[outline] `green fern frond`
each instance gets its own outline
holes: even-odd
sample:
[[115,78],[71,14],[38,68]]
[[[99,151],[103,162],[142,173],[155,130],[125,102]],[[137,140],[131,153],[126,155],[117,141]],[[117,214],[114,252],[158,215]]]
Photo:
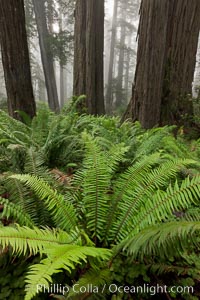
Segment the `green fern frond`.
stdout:
[[15,178],[12,178],[8,177],[6,181],[6,187],[9,192],[9,200],[14,203],[21,206],[25,212],[29,215],[32,221],[37,226],[47,226],[45,225],[51,226],[52,224],[52,219],[48,211],[47,209],[46,211],[45,203],[39,199],[38,198],[28,187],[21,182]]
[[59,138],[61,134],[62,136],[63,134],[63,132],[61,132],[61,122],[63,118],[63,116],[61,115],[55,116],[54,114],[54,116],[49,123],[49,128],[48,133],[46,137],[45,144],[44,142],[43,148],[42,146],[44,152],[48,152],[51,147],[51,146],[54,142],[54,140]]
[[186,211],[184,212],[182,218],[183,218],[188,221],[200,221],[200,207],[191,207]]
[[200,181],[200,176],[194,177],[191,181],[188,177],[183,181],[180,188],[176,182],[174,188],[170,185],[165,192],[159,189],[166,185],[166,181],[172,177],[174,177],[183,164],[191,164],[193,160],[173,160],[165,163],[149,173],[146,177],[146,179],[141,181],[138,178],[138,185],[135,189],[131,190],[125,194],[125,200],[120,202],[120,209],[121,213],[118,217],[118,221],[114,226],[115,237],[119,241],[127,237],[127,233],[128,233],[134,230],[139,230],[151,224],[155,224],[155,222],[164,220],[171,215],[173,211],[184,208],[188,208],[200,194],[200,189],[199,185]]
[[141,131],[141,134],[138,134],[137,138],[138,142],[137,145],[138,143],[137,149],[135,154],[135,158],[139,159],[143,156],[145,155],[149,155],[160,149],[162,149],[164,145],[163,139],[170,135],[172,131],[175,127],[173,126],[164,126],[166,127],[157,128],[153,128],[145,131]]
[[51,276],[56,273],[61,272],[63,268],[70,273],[74,269],[83,262],[87,262],[87,258],[90,257],[96,258],[101,261],[108,260],[111,256],[111,251],[107,249],[90,247],[85,246],[71,245],[59,245],[58,247],[54,245],[53,247],[49,247],[46,251],[48,257],[42,260],[40,264],[37,264],[31,267],[29,272],[28,272],[26,281],[27,285],[25,300],[30,300],[37,294],[37,285],[44,284],[47,288],[52,281]]
[[199,246],[199,243],[197,239],[197,235],[199,238],[200,230],[200,222],[190,222],[184,221],[182,222],[173,222],[158,224],[149,227],[142,230],[137,234],[134,237],[130,238],[121,244],[123,244],[123,250],[126,250],[130,256],[134,259],[138,258],[142,259],[146,256],[156,256],[160,257],[181,256],[181,252],[186,251],[193,245]]
[[[107,291],[108,290],[104,289],[104,285],[108,286],[112,281],[112,273],[108,267],[106,268],[98,269],[100,268],[88,270],[80,279],[80,280],[76,282],[78,288],[79,287],[86,287],[86,290],[89,284],[90,286],[92,282],[93,287],[96,286],[105,298],[105,295]],[[75,300],[78,294],[79,295],[80,295],[77,290],[75,293],[72,289],[69,292],[69,293],[66,298],[66,299],[70,299],[75,296]]]
[[176,157],[183,158],[192,158],[192,160],[195,156],[194,153],[191,152],[185,141],[184,142],[179,139],[181,138],[177,138],[177,140],[173,135],[169,135],[163,139],[164,145],[164,147],[165,151],[171,154]]
[[91,138],[87,133],[83,138],[84,138],[86,146],[86,157],[83,163],[83,185],[83,202],[85,213],[87,227],[91,233],[93,238],[101,240],[108,210],[109,205],[108,204],[109,199],[108,194],[108,189],[110,185],[112,170],[107,164],[107,160],[105,156],[101,151],[96,141]]
[[125,161],[125,154],[129,149],[129,147],[127,147],[123,144],[125,143],[119,143],[121,144],[112,145],[107,152],[106,150],[105,153],[105,154],[107,158],[108,164],[113,171],[115,171],[119,164],[119,163],[123,163],[121,162]]
[[170,180],[176,177],[177,177],[177,173],[190,166],[195,165],[196,165],[197,161],[190,159],[184,159],[186,158],[181,159],[177,158],[179,159],[170,159],[172,160],[167,159],[166,161],[161,162],[160,166],[159,166],[151,171],[147,176],[146,189],[152,190],[152,191],[156,188],[158,189],[162,187],[168,186]]
[[[183,275],[184,277],[187,273],[189,275],[191,274],[195,274],[198,278],[199,276],[199,268],[193,267],[192,268],[192,264],[190,268],[188,265],[184,266],[185,265],[181,266],[171,263],[172,264],[165,262],[167,263],[153,263],[150,267],[150,271],[154,274],[161,275],[169,273],[175,273],[179,276]],[[199,260],[199,256],[197,254],[196,256],[196,260]]]
[[[152,166],[159,162],[161,158],[159,153],[156,153],[149,156],[145,157],[141,160],[130,167],[128,169],[125,173],[121,175],[119,179],[116,180],[113,187],[114,193],[109,210],[109,214],[107,220],[106,229],[106,233],[111,241],[116,238],[113,236],[117,236],[120,231],[124,221],[126,220],[126,215],[130,210],[133,206],[134,190],[139,185],[146,181],[147,172],[150,172]],[[120,221],[113,227],[115,227],[110,233],[110,230],[114,224],[117,219],[119,220],[119,215],[121,215]],[[127,206],[127,210],[125,212],[124,202]],[[124,214],[124,217],[121,216]]]
[[4,187],[10,202],[16,205],[21,206],[21,208],[31,219],[35,226],[44,226],[48,225],[49,226],[53,225],[51,217],[48,211],[46,210],[44,202],[38,199],[38,198],[28,187],[18,180],[14,178],[9,178],[10,174],[9,173],[4,175],[2,183]]
[[[24,173],[28,173],[27,174],[36,176],[42,179],[47,183],[52,186],[56,186],[55,183],[56,183],[48,169],[46,165],[44,154],[41,150],[38,150],[33,147],[27,148],[24,167]],[[26,200],[24,204],[26,211],[30,214],[31,218],[35,221],[35,225],[49,225],[49,226],[53,225],[52,220],[48,211],[47,209],[46,211],[45,203],[42,201],[30,191],[27,186],[24,186],[24,189],[28,190],[29,193],[26,192]],[[18,183],[18,184],[22,184],[20,181],[15,179]]]
[[[43,105],[43,107],[38,108],[36,117],[33,118],[31,127],[32,131],[32,132],[31,136],[32,140],[37,141],[37,143],[38,145],[43,146],[45,143],[47,135],[48,137],[51,122],[55,115],[54,114],[47,106],[45,108]],[[44,103],[41,104],[44,105]]]
[[0,204],[3,205],[3,211],[0,216],[4,218],[5,217],[8,219],[12,218],[12,220],[22,226],[26,226],[30,227],[30,228],[34,226],[34,222],[32,221],[30,217],[24,210],[21,205],[17,205],[10,202],[6,199],[4,199],[0,197]]
[[8,176],[10,176],[10,173],[6,174],[5,173],[4,179],[4,183],[3,181],[6,190],[8,191],[9,195],[9,200],[14,203],[20,205],[25,211],[27,200],[28,202],[28,193],[26,188],[24,187],[22,183],[17,180],[13,178],[12,179]]
[[132,229],[134,228],[140,230],[152,224],[152,225],[166,220],[171,216],[173,212],[186,209],[190,207],[192,203],[196,204],[199,203],[200,191],[200,176],[196,176],[190,180],[189,178],[183,179],[180,188],[176,181],[174,185],[175,186],[169,185],[166,191],[159,190],[154,194],[152,198],[148,198],[138,214],[134,216],[132,220],[133,224]]
[[42,178],[44,178],[44,174],[48,173],[47,172],[47,167],[43,165],[45,165],[45,159],[43,153],[40,151],[39,151],[32,147],[31,147],[27,149],[26,156],[25,164],[24,169],[25,173],[29,173],[31,175],[39,176]]
[[8,114],[1,110],[0,111],[0,117],[1,121],[0,126],[0,139],[4,138],[5,139],[11,144],[18,144],[23,146],[28,145],[32,145],[33,143],[30,136],[31,136],[31,128],[19,121],[14,119],[8,115]]
[[25,255],[28,251],[32,256],[38,253],[42,254],[47,247],[56,245],[60,245],[68,243],[71,239],[70,235],[62,231],[59,231],[47,229],[40,229],[36,227],[32,228],[32,229],[24,226],[22,227],[16,226],[18,227],[6,227],[0,228],[0,243],[2,246],[4,248],[11,245],[13,253],[20,255],[21,254]]
[[13,175],[9,178],[14,178],[19,180],[22,182],[32,190],[36,193],[35,194],[39,197],[39,199],[43,200],[57,227],[67,231],[69,231],[75,227],[77,223],[77,219],[76,212],[70,202],[65,200],[65,198],[55,190],[54,190],[45,182],[43,180],[31,175]]

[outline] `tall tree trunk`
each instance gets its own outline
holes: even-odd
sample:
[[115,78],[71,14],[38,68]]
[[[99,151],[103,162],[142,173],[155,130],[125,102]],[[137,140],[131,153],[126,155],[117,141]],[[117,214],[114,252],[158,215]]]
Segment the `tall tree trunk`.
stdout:
[[87,5],[86,40],[86,71],[87,69],[86,84],[87,106],[89,110],[89,113],[97,115],[98,114],[105,114],[104,99],[103,67],[104,40],[104,0],[88,0]]
[[[65,95],[64,94],[64,67],[61,59],[61,55],[60,57],[59,67],[60,73],[60,77],[59,75],[60,79],[60,107],[63,108],[64,104]],[[59,31],[62,32],[63,28],[63,19],[62,8],[60,4],[59,13]]]
[[45,0],[46,2],[47,7],[46,10],[47,24],[48,32],[52,34],[53,32],[54,15],[54,0]]
[[104,91],[103,80],[103,61],[104,39],[104,0],[89,0],[87,1],[77,0],[75,18],[76,16],[75,25],[75,54],[74,59],[75,63],[74,68],[74,94],[77,95],[86,94],[86,105],[88,113],[96,115],[105,113],[103,89]]
[[193,85],[193,95],[196,99],[197,98],[200,91],[200,36],[199,34],[198,45],[196,58],[196,62],[195,71]]
[[[116,88],[116,102],[115,104],[116,108],[120,107],[123,101],[123,84],[124,66],[125,47],[126,29],[126,28],[124,20],[125,19],[121,20],[121,25],[120,44],[119,56],[118,65],[118,72]],[[124,16],[125,16],[124,12],[123,15]]]
[[133,87],[132,99],[123,118],[131,117],[133,121],[138,119],[144,128],[150,128],[156,125],[171,124],[184,124],[183,116],[192,114],[192,102],[187,100],[187,95],[191,94],[199,30],[200,28],[200,0],[194,0],[189,1],[185,0],[154,0],[150,1],[146,0],[142,0],[140,14],[139,37],[136,72]]
[[[63,75],[64,87],[63,86],[64,93],[64,97],[66,101],[68,98],[68,73],[69,75],[68,70],[69,66],[67,63],[63,69]],[[71,83],[70,81],[70,85],[71,87]]]
[[74,53],[74,71],[73,90],[73,94],[77,96],[84,95],[86,95],[86,1],[78,0],[76,1],[75,16],[75,26],[74,33],[75,31]]
[[128,101],[129,93],[129,75],[130,67],[131,51],[131,40],[132,30],[129,34],[128,43],[128,47],[126,53],[126,64],[125,81],[125,88],[124,86],[125,94],[125,100]]
[[35,13],[38,32],[39,36],[39,40],[41,55],[45,79],[46,88],[47,88],[48,101],[50,109],[56,112],[60,111],[59,110],[59,104],[57,90],[55,75],[53,61],[53,56],[50,43],[50,36],[48,31],[46,18],[45,7],[45,0],[33,0],[34,9]]
[[119,0],[114,0],[114,4],[112,22],[111,43],[110,48],[109,70],[108,75],[108,83],[106,95],[106,109],[108,114],[111,114],[112,110],[112,101],[113,97],[112,96],[113,78],[114,57],[114,52],[116,41],[116,34],[117,22],[117,18],[118,4]]
[[31,118],[35,116],[36,112],[36,107],[34,99],[31,78],[29,55],[25,25],[24,0],[1,0],[0,9],[0,39],[5,79],[8,101],[8,110],[10,115],[15,118],[20,119],[20,115],[16,113],[16,109],[22,111],[29,115]]
[[38,81],[38,92],[39,100],[41,101],[45,101],[46,96],[45,95],[46,90],[45,89],[45,84],[40,78]]
[[61,63],[60,66],[60,104],[61,108],[63,108],[65,100],[64,89],[64,84],[67,84],[65,83],[64,82],[64,69]]
[[185,121],[193,115],[193,107],[191,99],[192,91],[192,85],[196,61],[196,56],[200,26],[200,0],[192,0],[189,2],[186,0],[174,0],[170,2],[168,24],[166,47],[165,66],[165,75],[162,94],[161,105],[161,115],[160,124],[163,125],[170,123],[171,124],[188,123]]
[[138,44],[137,61],[135,77],[132,92],[132,98],[125,114],[124,118],[130,117],[133,121],[138,120],[140,121],[143,127],[148,128],[152,127],[160,122],[160,112],[163,82],[164,78],[164,63],[166,40],[165,36],[166,36],[168,17],[168,12],[169,0],[150,0],[152,1],[142,0],[140,11],[140,22],[138,32],[139,37]]

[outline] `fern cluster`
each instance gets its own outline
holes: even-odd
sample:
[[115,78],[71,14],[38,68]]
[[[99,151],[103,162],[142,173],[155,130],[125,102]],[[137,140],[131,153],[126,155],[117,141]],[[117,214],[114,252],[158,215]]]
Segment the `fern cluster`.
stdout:
[[[200,226],[200,221],[197,215],[192,213],[191,207],[199,207],[200,185],[200,176],[194,172],[184,178],[184,170],[189,168],[193,170],[197,162],[191,159],[173,158],[162,151],[152,153],[152,151],[136,155],[131,166],[124,171],[119,171],[119,163],[124,162],[128,147],[123,144],[117,144],[114,151],[112,147],[102,149],[102,143],[98,136],[94,138],[85,132],[82,135],[82,142],[85,147],[85,155],[82,166],[73,177],[71,183],[62,195],[45,178],[39,177],[33,172],[29,174],[20,174],[9,176],[9,180],[14,180],[23,186],[28,194],[33,193],[42,204],[52,220],[55,229],[36,227],[37,223],[31,213],[34,207],[27,208],[25,204],[10,203],[5,198],[0,201],[4,205],[3,216],[12,217],[21,225],[4,228],[0,230],[0,239],[3,247],[11,246],[14,254],[27,254],[27,251],[34,255],[39,253],[44,257],[39,264],[31,267],[26,280],[28,284],[26,299],[30,299],[35,295],[37,283],[47,285],[52,282],[51,275],[64,269],[69,273],[88,260],[90,266],[89,271],[84,271],[84,276],[80,278],[80,282],[86,282],[97,272],[103,275],[99,277],[99,284],[109,279],[110,268],[120,253],[125,253],[133,260],[138,259],[143,262],[144,257],[156,256],[161,258],[174,256],[181,257],[192,245],[194,250],[198,248],[198,237]],[[174,221],[172,216],[177,212],[185,212],[190,211],[190,219]],[[105,265],[106,259],[111,261]],[[104,274],[108,275],[106,280]]]
[[[53,275],[64,270],[70,278],[69,286],[78,281],[82,286],[92,282],[100,286],[113,281],[117,282],[118,271],[116,269],[123,256],[130,267],[137,261],[144,269],[144,278],[147,271],[152,270],[158,274],[163,273],[170,267],[173,272],[182,272],[187,260],[191,269],[194,261],[198,260],[200,220],[199,213],[200,179],[198,156],[198,141],[191,145],[182,143],[182,137],[175,138],[172,134],[173,127],[156,128],[144,131],[138,123],[132,124],[127,122],[122,124],[115,118],[78,115],[75,110],[65,115],[65,110],[57,116],[42,108],[30,126],[9,118],[6,113],[0,112],[0,164],[5,165],[0,177],[0,194],[1,220],[8,220],[7,227],[0,227],[0,241],[3,248],[10,247],[14,255],[41,255],[41,261],[30,268],[26,278],[27,286],[25,300],[32,299],[37,291],[37,283],[47,286],[53,282]],[[55,177],[56,172],[70,180],[58,181]],[[65,298],[75,297],[72,289]],[[178,267],[169,262],[174,259],[179,262]]]
[[56,115],[49,111],[46,107],[42,107],[38,112],[37,116],[33,120],[31,124],[27,125],[11,118],[4,112],[0,110],[0,151],[1,157],[0,162],[1,170],[6,168],[15,172],[24,172],[24,166],[27,156],[29,156],[28,151],[31,148],[33,152],[38,153],[43,160],[43,164],[51,168],[58,167],[64,170],[71,166],[79,166],[83,159],[84,153],[84,144],[81,138],[82,132],[86,131],[94,137],[99,139],[99,144],[101,148],[107,150],[114,144],[119,144],[123,143],[128,149],[126,156],[127,166],[134,159],[159,151],[164,151],[181,158],[198,156],[198,141],[195,146],[192,146],[194,150],[192,154],[189,146],[182,142],[181,138],[175,139],[172,134],[174,127],[169,127],[157,128],[145,131],[141,127],[139,123],[133,124],[129,122],[125,122],[121,124],[119,118],[103,116],[97,117],[84,114],[79,116],[72,108],[71,111],[65,110],[60,114]]

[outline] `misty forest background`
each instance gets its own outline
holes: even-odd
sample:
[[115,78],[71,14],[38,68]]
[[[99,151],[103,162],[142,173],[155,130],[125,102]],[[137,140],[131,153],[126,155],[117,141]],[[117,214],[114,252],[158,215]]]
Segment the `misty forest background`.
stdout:
[[[105,1],[105,33],[104,40],[105,44],[104,51],[104,89],[106,98],[112,99],[113,104],[113,111],[120,113],[124,110],[131,95],[131,88],[134,75],[136,60],[137,43],[136,38],[139,19],[139,9],[140,1],[131,1],[131,3],[120,1],[114,5],[114,1]],[[75,18],[74,14],[75,8],[75,1],[51,1],[49,0],[45,11],[48,30],[48,42],[51,46],[59,105],[61,107],[73,96],[73,72],[74,50],[74,26]],[[48,102],[43,69],[41,60],[41,56],[37,29],[34,11],[32,1],[25,1],[26,23],[30,55],[32,80],[33,88],[36,101],[43,101]],[[1,107],[6,100],[6,92],[2,60],[0,63],[0,91]],[[112,77],[109,73],[109,68],[112,68]],[[120,100],[116,100],[117,96]]]
[[[1,49],[0,72],[0,299],[9,300],[50,299],[129,299],[200,300],[200,69],[200,0],[194,0],[0,0],[0,41]],[[48,289],[55,284],[66,287],[66,291]],[[138,286],[149,286],[149,290],[134,290]],[[109,285],[117,289],[110,290]]]
[[[198,9],[195,13],[195,3],[188,7],[185,2],[181,4],[171,3],[171,6],[164,2],[160,5],[156,2],[151,4],[145,3],[140,7],[140,1],[105,1],[105,8],[102,3],[93,7],[94,3],[84,4],[73,1],[62,0],[58,1],[28,1],[24,3],[26,16],[23,16],[23,7],[18,7],[19,15],[11,25],[12,12],[6,14],[2,7],[2,29],[1,40],[4,69],[1,60],[0,69],[1,88],[0,92],[1,106],[5,103],[8,94],[8,106],[10,115],[14,115],[12,110],[22,110],[31,116],[35,115],[34,99],[30,100],[29,106],[33,109],[23,107],[23,97],[29,98],[33,88],[35,100],[47,102],[53,111],[58,111],[74,96],[87,95],[86,104],[89,113],[96,114],[121,115],[123,120],[128,119],[139,120],[144,128],[150,128],[156,125],[175,124],[185,124],[184,118],[190,118],[193,114],[198,120],[199,70],[199,48],[198,38],[199,32]],[[21,95],[13,96],[19,83],[13,80],[12,69],[17,69],[17,59],[23,65],[22,60],[30,65],[32,84],[30,80],[30,73],[27,77],[26,91],[21,91]],[[24,17],[26,24],[26,31],[22,41],[15,31],[15,23],[20,21],[23,29]],[[25,50],[27,41],[29,50],[25,57],[17,55]],[[21,100],[17,105],[15,97],[19,96]],[[6,94],[5,81],[8,85]],[[11,40],[10,46],[7,38]],[[176,22],[180,17],[180,23]],[[22,74],[18,67],[18,73]],[[149,23],[148,18],[153,21]]]

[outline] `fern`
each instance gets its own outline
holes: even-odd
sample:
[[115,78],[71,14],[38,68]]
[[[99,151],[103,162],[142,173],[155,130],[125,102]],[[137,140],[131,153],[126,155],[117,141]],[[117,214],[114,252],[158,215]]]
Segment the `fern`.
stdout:
[[2,247],[5,248],[11,245],[13,253],[20,255],[22,254],[25,255],[28,251],[32,256],[38,253],[42,254],[45,248],[51,245],[61,245],[67,243],[70,239],[69,234],[56,230],[44,229],[40,229],[36,227],[32,228],[25,227],[21,227],[17,226],[18,227],[6,227],[0,228],[0,239]]
[[[191,267],[187,266],[189,265],[183,266],[176,265],[175,263],[162,263],[162,262],[158,264],[154,263],[151,265],[150,266],[150,271],[155,274],[160,275],[166,274],[169,273],[175,273],[179,276],[183,275],[184,277],[187,273],[188,275],[192,274],[195,274],[197,277],[198,279],[199,275],[199,268],[194,268],[191,264]],[[197,255],[196,254],[196,259],[199,260],[199,256]]]
[[25,173],[29,173],[31,175],[39,176],[42,178],[48,178],[47,173],[47,167],[43,165],[45,165],[45,160],[44,155],[40,150],[39,152],[35,149],[32,147],[31,147],[27,149],[26,156],[24,171]]
[[[34,225],[38,225],[43,226],[48,224],[49,226],[53,223],[48,212],[44,206],[44,203],[41,201],[39,201],[35,194],[26,187],[23,183],[18,180],[14,178],[10,178],[9,176],[9,172],[8,174],[4,174],[2,182],[2,186],[3,185],[8,198],[10,203],[17,206],[20,206],[24,213],[25,214],[29,215],[30,218]],[[15,218],[14,221],[16,221]]]
[[22,209],[21,205],[17,205],[10,202],[6,199],[4,199],[0,197],[0,204],[3,205],[3,213],[2,211],[1,216],[2,218],[6,217],[8,219],[12,218],[12,219],[20,225],[22,226],[24,225],[30,227],[30,228],[34,226],[34,224],[29,214],[28,214]]
[[29,191],[31,190],[25,185],[21,182],[15,178],[9,178],[10,174],[8,173],[9,174],[5,174],[3,183],[6,191],[7,191],[9,199],[9,202],[12,202],[13,204],[21,206],[24,212],[25,213],[29,215],[34,225],[39,226],[52,226],[53,222],[51,217],[49,213],[46,209],[44,202],[39,199],[38,198],[33,191]]
[[157,255],[160,257],[168,257],[172,256],[177,255],[181,256],[181,253],[191,247],[191,245],[200,246],[196,236],[199,236],[200,230],[200,222],[191,222],[183,221],[181,222],[173,222],[165,223],[157,225],[150,226],[140,231],[138,234],[122,243],[125,250],[126,249],[133,259],[139,258],[142,259],[146,256],[153,256]]
[[105,157],[101,152],[99,147],[96,142],[93,141],[89,135],[85,135],[87,156],[84,161],[83,172],[83,190],[84,188],[83,197],[83,203],[85,211],[85,215],[87,226],[92,235],[96,239],[97,237],[100,241],[102,238],[102,230],[105,225],[106,216],[108,211],[108,188],[110,184],[111,175],[112,169],[107,165],[107,161]]
[[[33,118],[31,126],[32,131],[31,132],[31,139],[38,142],[37,143],[38,145],[43,146],[49,133],[50,127],[50,125],[55,116],[53,112],[49,110],[49,108],[43,103],[40,103],[40,106],[38,110],[37,111],[37,116]],[[41,104],[42,104],[42,108],[41,105]]]
[[38,197],[42,200],[44,200],[46,206],[54,221],[58,228],[60,228],[64,230],[70,231],[70,229],[75,228],[77,221],[76,213],[71,204],[71,203],[66,201],[63,196],[59,194],[55,191],[46,183],[41,179],[39,179],[36,177],[29,175],[13,175],[9,178],[14,178],[19,180],[32,189]]
[[108,151],[105,151],[105,154],[107,158],[107,162],[109,166],[113,171],[113,173],[116,172],[117,168],[118,168],[120,163],[122,163],[126,160],[125,155],[128,151],[130,149],[123,144],[125,143],[121,143],[116,145],[111,145]]
[[179,136],[176,139],[174,136],[170,135],[163,139],[164,145],[164,147],[165,151],[173,155],[174,156],[181,158],[190,158],[194,159],[194,153],[192,153],[189,149],[188,145],[186,144],[187,143],[182,141]]
[[184,219],[188,221],[200,221],[200,207],[196,206],[198,207],[188,207],[190,208],[186,211],[184,213],[182,217],[182,219]]
[[141,131],[141,132],[137,137],[138,142],[137,149],[135,155],[136,158],[138,159],[145,155],[149,155],[153,153],[158,150],[163,148],[164,144],[163,141],[165,137],[166,140],[166,136],[170,136],[171,132],[174,128],[174,126],[168,127],[170,126],[164,126],[166,127],[158,128],[153,128],[146,131]]
[[[156,196],[156,194],[161,195],[165,194],[164,190],[160,192],[158,189],[165,187],[167,180],[176,176],[177,172],[182,168],[180,167],[188,164],[195,163],[191,160],[175,160],[173,161],[167,161],[162,164],[157,168],[155,170],[151,170],[148,174],[143,169],[143,178],[141,178],[135,173],[134,168],[130,169],[119,182],[117,182],[118,187],[117,190],[124,193],[120,195],[121,196],[119,209],[120,213],[117,217],[118,221],[114,225],[113,231],[111,239],[115,240],[117,238],[118,242],[119,241],[126,237],[127,233],[131,231],[135,228],[139,231],[140,225],[135,220],[141,217],[141,222],[144,222],[145,219],[147,223],[143,226],[145,226],[150,223],[151,218],[147,212],[147,208],[148,204],[153,206],[151,212],[155,214],[155,218],[159,214],[162,206],[157,205],[162,204]],[[180,197],[188,198],[185,194],[185,190],[183,188],[180,192]],[[174,196],[167,199],[166,201],[174,200],[174,202],[178,203],[178,199]],[[163,210],[166,215],[172,213],[172,211],[166,210],[166,207],[164,205]],[[127,175],[133,177],[133,182],[128,180]],[[120,197],[115,194],[114,195],[115,202],[118,197]],[[189,182],[188,184],[188,189],[192,189]],[[178,191],[172,189],[177,196]],[[193,199],[189,198],[188,203]],[[145,215],[141,215],[143,210]],[[185,180],[185,184],[186,183],[189,179]],[[170,186],[167,191],[169,192]],[[162,217],[158,220],[161,221]],[[153,205],[154,202],[155,208]]]
[[50,247],[46,250],[48,258],[42,260],[40,264],[37,264],[31,267],[26,280],[27,286],[26,292],[27,292],[25,300],[33,299],[31,298],[35,295],[37,291],[36,286],[43,283],[46,287],[52,282],[51,276],[56,273],[61,272],[62,268],[70,272],[83,262],[87,262],[88,257],[93,258],[91,257],[97,258],[101,261],[102,260],[107,260],[111,257],[111,252],[107,249],[103,249],[91,247],[74,245],[63,245]]
[[191,179],[187,178],[183,181],[180,187],[178,186],[177,181],[174,186],[175,187],[169,186],[166,191],[160,191],[159,189],[151,199],[148,198],[144,206],[138,214],[134,216],[133,221],[133,226],[138,230],[144,228],[150,224],[154,224],[168,219],[172,212],[177,211],[188,208],[192,203],[197,204],[200,194],[200,175]]
[[[108,290],[104,289],[104,285],[108,286],[112,281],[112,274],[109,268],[107,267],[104,268],[98,268],[90,270],[89,270],[75,283],[81,287],[86,287],[87,290],[87,287],[92,284],[94,286],[98,286],[99,290],[105,299],[105,295],[107,291]],[[71,297],[73,297],[79,295],[78,297],[80,297],[80,295],[77,290],[75,293],[72,288],[66,297],[66,299],[71,299]]]
[[86,246],[77,244],[76,239],[74,244],[72,244],[73,238],[74,237],[62,231],[44,229],[20,227],[15,228],[9,227],[0,229],[0,240],[3,248],[11,245],[13,253],[25,255],[28,251],[32,256],[38,253],[47,255],[47,258],[41,260],[40,264],[37,264],[31,267],[27,277],[26,283],[27,283],[25,299],[33,299],[31,298],[37,294],[37,285],[44,284],[47,286],[52,282],[51,276],[55,273],[60,272],[63,268],[70,272],[83,262],[86,262],[88,257],[97,259],[100,261],[108,260],[111,255],[111,251],[107,249],[94,248],[93,246]]
[[[146,175],[153,165],[159,162],[160,158],[160,154],[153,154],[153,156],[145,157],[140,161],[129,168],[115,183],[113,188],[114,192],[109,210],[109,215],[107,220],[106,231],[109,237],[111,227],[119,216],[120,212],[124,213],[124,207],[119,207],[119,205],[123,206],[123,203],[128,203],[131,201],[130,206],[133,207],[133,200],[132,202],[134,189],[138,184],[138,182],[146,180]],[[120,230],[121,226],[119,223],[119,230],[116,224],[115,234],[112,230],[111,236],[112,235],[111,239],[114,240],[113,235],[117,235],[117,232]],[[127,212],[131,209],[128,207]],[[129,202],[128,201],[129,198]]]
[[[10,201],[19,205],[25,210],[26,210],[26,204],[28,201],[28,194],[27,190],[23,185],[22,183],[17,180],[13,178],[12,179],[8,177],[13,173],[6,173],[8,174],[4,174],[3,180],[2,184],[3,183],[6,190],[9,194],[9,199]],[[29,211],[28,212],[29,214]]]
[[[86,116],[79,116],[74,112],[67,116],[60,116],[48,115],[47,129],[43,128],[42,137],[38,139],[38,143],[32,143],[24,136],[36,137],[32,129],[24,129],[24,135],[21,136],[21,144],[10,143],[12,136],[8,137],[0,131],[0,137],[7,139],[3,147],[10,144],[10,148],[23,149],[25,159],[22,170],[30,174],[11,175],[2,188],[9,191],[9,201],[2,198],[1,202],[4,206],[3,214],[7,217],[11,217],[19,223],[30,227],[10,227],[0,228],[0,238],[3,248],[10,246],[15,254],[24,254],[28,252],[32,254],[40,253],[42,257],[41,263],[31,267],[27,277],[27,294],[26,299],[31,299],[36,293],[36,284],[51,284],[53,274],[65,270],[69,273],[80,267],[84,274],[78,282],[85,285],[90,280],[101,285],[113,278],[110,276],[112,261],[116,259],[119,251],[124,252],[129,258],[143,260],[145,256],[150,259],[155,256],[155,261],[159,266],[160,260],[173,257],[181,258],[191,266],[193,260],[188,258],[187,251],[198,254],[199,246],[199,231],[200,227],[198,212],[200,189],[200,178],[196,161],[191,159],[173,158],[170,151],[165,152],[166,143],[172,128],[154,129],[145,132],[137,123],[133,126],[128,122],[120,126],[117,118]],[[60,163],[63,167],[68,164],[68,160],[61,162],[69,152],[74,161],[79,158],[77,166],[78,170],[75,175],[71,173],[72,181],[68,186],[57,186],[52,181],[48,171],[47,164]],[[175,139],[169,139],[179,150],[177,157],[183,157],[184,150]],[[38,226],[46,224],[60,229],[42,229]],[[13,138],[20,140],[17,128]],[[110,248],[111,251],[94,247],[94,246]],[[36,118],[31,126],[38,126]],[[81,134],[82,128],[86,128],[85,132]],[[131,166],[127,167],[131,160]],[[43,220],[38,216],[44,216]],[[111,262],[106,266],[110,258]]]
[[7,114],[1,110],[0,111],[0,116],[1,120],[0,129],[0,140],[4,139],[4,143],[11,144],[17,144],[23,146],[29,146],[33,144],[34,142],[31,138],[31,128],[23,123],[19,121],[14,119]]

